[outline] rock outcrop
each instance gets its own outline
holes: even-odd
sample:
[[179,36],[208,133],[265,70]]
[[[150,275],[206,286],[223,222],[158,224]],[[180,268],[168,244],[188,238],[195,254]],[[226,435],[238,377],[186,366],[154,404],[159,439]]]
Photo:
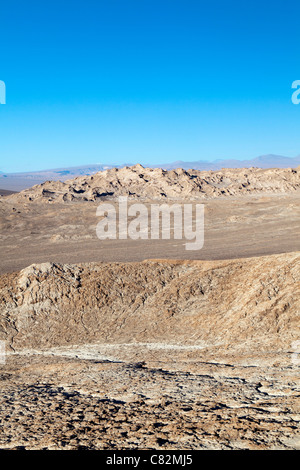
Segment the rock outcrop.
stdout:
[[126,196],[133,198],[159,200],[182,200],[186,199],[193,200],[217,197],[266,193],[291,193],[300,189],[300,169],[261,169],[257,168],[237,169],[225,169],[218,171],[182,170],[184,169],[170,170],[144,168],[139,164],[132,167],[115,168],[99,172],[89,176],[82,176],[64,182],[58,181],[48,181],[8,197],[12,200],[44,202],[97,201],[104,199],[113,199],[119,196]]

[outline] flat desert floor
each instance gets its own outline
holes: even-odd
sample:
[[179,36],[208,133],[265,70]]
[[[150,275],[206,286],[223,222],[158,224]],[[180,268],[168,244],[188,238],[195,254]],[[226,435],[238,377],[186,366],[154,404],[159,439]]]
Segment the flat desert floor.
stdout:
[[[200,250],[185,250],[186,239],[178,240],[151,240],[150,235],[148,240],[98,240],[96,233],[96,226],[100,219],[95,213],[100,203],[86,202],[46,204],[8,201],[4,198],[0,199],[1,241],[1,254],[0,273],[13,272],[24,268],[34,263],[52,262],[69,263],[92,262],[124,262],[141,261],[145,259],[176,259],[207,260],[230,259],[291,252],[300,250],[300,192],[290,194],[251,195],[251,196],[219,198],[197,202],[204,204],[204,247]],[[172,201],[172,204],[183,204],[187,201]],[[107,201],[115,205],[117,212],[119,204]],[[148,208],[151,201],[144,203]],[[154,201],[157,205],[164,202]]]

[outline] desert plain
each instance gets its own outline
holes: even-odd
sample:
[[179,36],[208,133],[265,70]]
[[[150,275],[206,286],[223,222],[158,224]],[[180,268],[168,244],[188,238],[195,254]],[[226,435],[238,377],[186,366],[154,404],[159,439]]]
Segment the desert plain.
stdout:
[[[299,381],[300,351],[299,325],[300,295],[300,169],[226,169],[215,171],[149,169],[137,166],[112,169],[62,182],[49,181],[15,193],[4,190],[0,198],[1,242],[0,285],[0,339],[6,350],[0,357],[0,449],[155,449],[288,450],[300,448],[299,421]],[[141,203],[148,207],[154,204],[204,204],[204,245],[202,249],[187,251],[185,239],[123,239],[99,240],[96,234],[97,208],[101,203],[117,204],[118,196],[127,196],[129,203]]]

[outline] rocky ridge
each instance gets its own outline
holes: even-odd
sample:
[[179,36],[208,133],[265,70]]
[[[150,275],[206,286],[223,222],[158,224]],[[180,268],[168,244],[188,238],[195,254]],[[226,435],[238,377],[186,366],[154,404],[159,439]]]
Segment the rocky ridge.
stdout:
[[300,189],[300,170],[291,168],[283,169],[261,169],[257,168],[237,169],[223,169],[219,171],[205,171],[177,169],[169,170],[145,168],[138,164],[130,167],[108,169],[89,176],[81,176],[63,182],[59,181],[47,181],[8,197],[13,201],[59,202],[84,201],[96,201],[104,199],[113,199],[119,196],[126,196],[130,198],[168,200],[182,200],[186,199],[193,200],[229,196],[247,195],[265,193],[291,193]]
[[0,339],[6,341],[10,350],[19,350],[89,343],[141,342],[197,345],[202,347],[242,348],[281,349],[290,348],[291,342],[299,339],[300,285],[299,253],[286,254],[227,261],[148,261],[137,263],[94,263],[74,265],[66,265],[51,263],[30,266],[19,273],[7,274],[0,277]]

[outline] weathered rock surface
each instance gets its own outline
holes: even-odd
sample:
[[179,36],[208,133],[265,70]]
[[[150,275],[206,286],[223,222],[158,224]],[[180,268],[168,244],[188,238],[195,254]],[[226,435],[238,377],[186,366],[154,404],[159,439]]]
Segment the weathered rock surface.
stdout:
[[82,176],[64,182],[56,181],[48,181],[44,183],[22,191],[9,197],[12,201],[60,202],[65,201],[96,201],[105,198],[115,198],[119,196],[127,196],[131,198],[154,199],[163,200],[186,199],[193,200],[227,196],[267,193],[291,193],[300,189],[300,170],[291,168],[283,169],[261,169],[257,168],[237,169],[223,169],[219,171],[206,171],[177,169],[168,171],[160,169],[145,168],[138,164],[132,167],[115,168],[99,172],[91,176]]
[[148,261],[140,263],[111,263],[68,265],[49,263],[29,266],[17,274],[0,276],[1,334],[0,339],[7,341],[10,348],[17,351],[26,348],[38,348],[97,342],[165,342],[179,344],[221,345],[227,348],[246,348],[259,347],[265,350],[271,347],[280,350],[287,348],[298,336],[300,304],[300,253],[285,254],[239,260],[209,262],[185,261]]
[[78,348],[72,352],[71,348],[65,351],[51,350],[48,355],[36,354],[9,356],[5,366],[0,366],[1,389],[0,394],[0,449],[145,449],[299,449],[299,379],[296,368],[285,358],[268,354],[261,356],[254,352],[252,357],[230,356],[225,357],[215,353],[210,357],[200,351],[187,350],[180,355],[174,350],[165,348],[163,352],[149,348],[127,348],[126,355],[123,348],[115,346],[106,349],[117,356],[117,360],[105,360],[101,355],[101,347],[94,358],[82,358]]
[[299,449],[299,365],[296,347],[299,336],[300,286],[299,252],[240,260],[201,262],[155,260],[138,263],[109,263],[69,265],[50,263],[29,266],[20,272],[0,276],[0,337],[7,345],[6,363],[0,366],[0,449],[9,449]]

